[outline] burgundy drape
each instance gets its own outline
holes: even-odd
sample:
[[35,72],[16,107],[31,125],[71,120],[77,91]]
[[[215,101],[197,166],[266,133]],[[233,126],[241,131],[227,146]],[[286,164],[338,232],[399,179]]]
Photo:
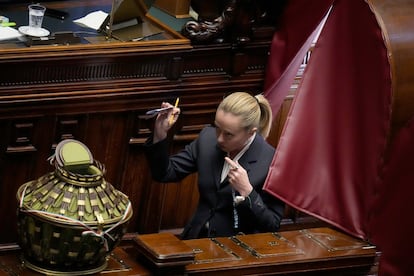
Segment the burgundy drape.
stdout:
[[[390,85],[390,70],[385,46],[375,17],[365,2],[358,0],[339,0],[334,2],[332,10],[316,44],[295,97],[271,167],[265,189],[298,209],[323,219],[352,234],[362,238],[367,238],[367,195],[371,194],[377,177],[385,147],[390,115],[391,90]],[[268,98],[272,99],[280,91],[267,91]]]
[[409,259],[414,239],[410,235],[413,224],[409,212],[414,209],[414,199],[409,200],[414,193],[414,122],[404,128],[391,141],[389,136],[392,111],[392,90],[391,67],[386,44],[378,20],[367,2],[362,0],[308,1],[290,0],[281,25],[274,38],[269,63],[265,95],[271,101],[275,114],[298,67],[296,55],[302,55],[301,49],[332,3],[332,9],[316,44],[290,109],[264,189],[297,209],[326,221],[355,236],[373,242],[382,252],[380,263],[380,275],[411,275]]
[[414,244],[414,239],[413,235],[414,223],[413,217],[414,203],[413,197],[414,193],[414,117],[407,125],[401,129],[391,145],[389,161],[386,165],[381,176],[382,181],[377,185],[375,193],[373,195],[374,200],[371,211],[371,217],[369,225],[371,239],[381,250],[381,255],[379,269],[380,275],[400,276],[413,275],[412,259],[412,252]]
[[[315,30],[326,14],[334,0],[322,0],[317,2],[309,0],[303,0],[301,1],[290,1],[284,13],[281,25],[281,29],[275,33],[272,43],[271,55],[269,60],[265,84],[266,90],[264,94],[269,100],[273,110],[278,110],[289,90],[291,84],[296,75],[300,65],[306,53],[310,47],[317,30]],[[310,12],[306,7],[311,5],[314,11]]]

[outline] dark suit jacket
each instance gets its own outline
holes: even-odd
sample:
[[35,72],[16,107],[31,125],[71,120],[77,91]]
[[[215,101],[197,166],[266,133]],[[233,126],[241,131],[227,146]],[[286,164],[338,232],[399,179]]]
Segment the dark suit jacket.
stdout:
[[258,133],[250,147],[239,160],[239,164],[247,171],[250,182],[254,189],[247,199],[236,207],[239,220],[239,229],[234,229],[234,211],[231,187],[226,179],[220,184],[221,172],[226,154],[217,145],[216,132],[214,127],[207,127],[200,132],[199,137],[188,145],[180,152],[170,157],[168,155],[168,144],[166,140],[153,144],[151,137],[146,144],[146,151],[153,178],[160,182],[175,182],[194,172],[198,172],[199,203],[194,215],[183,231],[182,238],[187,239],[198,238],[206,236],[210,237],[219,236],[230,236],[242,232],[246,234],[258,232],[270,232],[278,230],[284,209],[284,203],[262,190],[275,150]]

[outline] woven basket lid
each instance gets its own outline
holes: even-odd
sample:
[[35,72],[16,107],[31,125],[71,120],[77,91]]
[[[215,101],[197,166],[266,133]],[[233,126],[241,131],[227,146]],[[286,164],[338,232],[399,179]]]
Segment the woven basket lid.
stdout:
[[59,143],[56,149],[55,155],[50,158],[50,162],[55,166],[55,171],[46,174],[38,179],[26,183],[21,186],[17,195],[20,202],[20,208],[31,211],[46,219],[67,224],[79,224],[79,222],[92,226],[117,223],[121,220],[127,220],[132,216],[132,212],[129,199],[126,195],[116,189],[108,182],[104,179],[105,167],[97,161],[93,159],[92,155],[88,148],[82,143],[76,140],[70,139],[66,139]]

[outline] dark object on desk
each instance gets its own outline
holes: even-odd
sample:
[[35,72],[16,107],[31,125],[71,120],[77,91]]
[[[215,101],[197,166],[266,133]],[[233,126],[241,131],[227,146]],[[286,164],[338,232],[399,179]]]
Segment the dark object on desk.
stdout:
[[47,16],[55,18],[62,20],[63,20],[69,16],[69,13],[65,11],[61,10],[53,9],[47,7],[45,12],[45,16]]
[[156,0],[154,4],[153,5],[163,11],[172,16],[176,18],[187,18],[192,17],[189,15],[190,7],[190,0],[178,0],[174,1],[168,0]]
[[81,42],[81,38],[77,36],[72,32],[61,32],[59,33],[55,33],[50,36],[46,37],[36,37],[28,36],[26,39],[25,44],[30,47],[30,46],[43,45],[63,45],[80,44]]
[[106,34],[110,38],[114,38],[120,41],[126,42],[127,41],[139,41],[151,36],[159,34],[163,32],[160,28],[144,20],[145,16],[148,11],[146,4],[141,0],[125,0],[118,6],[113,6],[110,13],[100,28],[100,31]]
[[261,0],[257,1],[241,0],[214,1],[192,0],[190,5],[198,16],[196,20],[188,21],[182,28],[182,34],[188,38],[194,43],[204,44],[214,42],[234,42],[239,44],[243,44],[261,36],[271,37],[277,25],[277,21],[285,6],[286,0],[271,1]]

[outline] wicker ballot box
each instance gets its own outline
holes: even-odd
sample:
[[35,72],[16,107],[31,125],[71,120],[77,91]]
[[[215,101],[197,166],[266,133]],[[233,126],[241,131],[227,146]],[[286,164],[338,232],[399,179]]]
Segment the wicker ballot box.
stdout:
[[100,272],[106,267],[109,254],[120,241],[126,230],[127,224],[132,215],[132,210],[130,202],[127,196],[114,188],[104,177],[104,166],[94,159],[88,148],[79,141],[68,139],[58,144],[55,154],[49,159],[55,169],[36,180],[25,183],[18,189],[17,198],[19,204],[18,211],[18,229],[19,241],[25,265],[33,270],[50,275],[82,275]]

